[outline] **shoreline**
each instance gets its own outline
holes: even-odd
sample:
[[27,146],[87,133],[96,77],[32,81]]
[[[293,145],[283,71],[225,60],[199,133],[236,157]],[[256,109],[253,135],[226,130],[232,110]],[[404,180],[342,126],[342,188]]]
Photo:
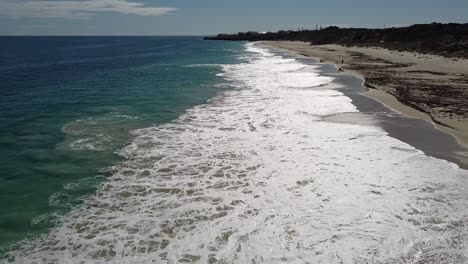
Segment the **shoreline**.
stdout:
[[[432,114],[429,109],[423,109],[415,104],[408,100],[403,100],[391,92],[392,88],[386,85],[374,83],[372,79],[367,76],[373,70],[383,71],[381,68],[373,68],[381,66],[388,69],[391,64],[397,65],[397,68],[407,67],[409,72],[418,74],[418,80],[422,79],[435,80],[434,77],[441,78],[440,74],[455,74],[462,78],[468,76],[468,60],[458,60],[454,61],[450,58],[444,58],[439,56],[387,50],[382,48],[343,47],[338,45],[328,45],[312,46],[308,43],[304,42],[290,41],[261,41],[262,44],[275,48],[286,50],[295,54],[302,56],[314,58],[322,62],[335,65],[337,69],[354,75],[363,80],[368,91],[365,95],[381,102],[396,111],[409,116],[426,120],[432,122],[436,128],[454,136],[461,145],[468,147],[468,116],[456,116],[457,120],[446,116],[438,116],[437,113]],[[419,55],[433,62],[445,63],[434,71],[434,67],[427,62],[423,65],[413,65],[414,59],[419,59]],[[402,69],[391,69],[384,72],[403,72]],[[360,61],[355,62],[352,57],[359,57]],[[366,65],[366,69],[360,68]],[[344,63],[339,62],[340,58]],[[423,75],[426,71],[427,75]]]
[[[280,50],[302,57],[315,59],[320,62],[333,65],[339,71],[344,72],[358,78],[363,82],[362,87],[367,91],[362,91],[358,94],[371,99],[388,108],[409,118],[426,121],[436,130],[454,139],[455,143],[447,144],[452,146],[447,149],[444,146],[442,151],[432,151],[429,155],[447,160],[455,163],[463,168],[468,169],[468,125],[466,118],[462,118],[461,121],[444,118],[442,121],[435,118],[429,113],[408,102],[402,102],[393,94],[379,85],[378,87],[373,84],[368,83],[365,73],[355,69],[350,69],[346,68],[347,63],[340,63],[339,59],[344,60],[344,55],[341,53],[334,58],[329,53],[333,53],[336,49],[330,51],[329,45],[319,46],[310,46],[309,43],[284,41],[261,41],[260,43],[268,47]],[[456,70],[458,65],[450,65],[446,71]],[[432,135],[428,137],[440,140],[440,136]],[[322,51],[316,49],[324,49],[328,53],[321,54]],[[407,142],[411,145],[419,145],[414,142]],[[421,149],[423,146],[419,142]],[[361,50],[366,48],[357,48]],[[400,139],[405,138],[403,135]],[[343,50],[347,49],[343,46]],[[427,148],[433,150],[435,148]],[[446,139],[441,141],[448,141]]]

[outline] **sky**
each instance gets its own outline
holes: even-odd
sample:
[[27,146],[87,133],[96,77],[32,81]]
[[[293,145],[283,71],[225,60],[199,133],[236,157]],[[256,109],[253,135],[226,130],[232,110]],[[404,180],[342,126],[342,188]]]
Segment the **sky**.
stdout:
[[468,23],[468,0],[296,0],[130,0],[0,0],[0,35],[210,35],[220,33],[232,33],[242,31],[272,31],[303,28],[315,28],[315,25],[336,25],[342,27],[397,27],[420,23],[443,22]]

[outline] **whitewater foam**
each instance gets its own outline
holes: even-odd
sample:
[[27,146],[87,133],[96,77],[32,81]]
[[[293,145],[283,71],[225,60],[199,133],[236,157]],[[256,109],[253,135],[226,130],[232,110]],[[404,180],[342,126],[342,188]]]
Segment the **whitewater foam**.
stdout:
[[66,124],[62,127],[62,131],[67,137],[61,145],[62,147],[76,151],[112,151],[119,147],[129,136],[129,130],[132,129],[129,121],[138,119],[140,117],[122,114],[116,111],[114,111],[106,115],[97,116],[84,119],[79,119]]
[[465,189],[468,173],[454,164],[426,156],[420,151],[387,135],[382,129],[369,122],[364,125],[325,121],[324,117],[358,112],[349,98],[343,95],[332,77],[322,76],[318,65],[306,65],[293,59],[286,59],[254,44],[247,44],[244,63],[223,66],[223,76],[236,87],[214,98],[208,103],[191,109],[173,123],[133,131],[137,139],[119,152],[126,160],[110,169],[112,176],[82,205],[63,217],[63,223],[40,239],[27,243],[21,251],[12,252],[10,259],[21,263],[36,262],[77,263],[111,261],[115,263],[178,263],[182,262],[219,263],[461,263],[466,261],[467,215],[468,195]]

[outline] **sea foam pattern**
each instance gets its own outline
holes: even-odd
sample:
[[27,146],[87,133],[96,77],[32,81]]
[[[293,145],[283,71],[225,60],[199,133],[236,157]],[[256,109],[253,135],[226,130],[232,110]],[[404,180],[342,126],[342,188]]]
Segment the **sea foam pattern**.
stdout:
[[305,65],[293,59],[286,59],[254,44],[246,44],[246,62],[234,65],[223,65],[223,77],[233,82],[237,88],[216,97],[206,104],[193,108],[173,123],[135,131],[137,139],[119,152],[126,160],[112,168],[113,174],[101,188],[81,206],[64,217],[62,225],[51,230],[47,236],[32,243],[22,252],[12,252],[11,260],[23,263],[82,263],[111,261],[115,263],[375,263],[458,263],[466,261],[466,253],[468,193],[466,187],[468,173],[451,163],[433,158],[389,136],[379,127],[326,122],[322,118],[331,114],[357,112],[350,99],[341,93],[331,77],[321,76],[316,65]]

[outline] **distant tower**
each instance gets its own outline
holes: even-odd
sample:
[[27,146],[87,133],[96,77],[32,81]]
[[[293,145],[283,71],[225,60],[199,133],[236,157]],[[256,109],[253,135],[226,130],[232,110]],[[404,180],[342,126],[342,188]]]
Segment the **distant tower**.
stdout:
[[316,31],[318,31],[318,25],[316,25]]

